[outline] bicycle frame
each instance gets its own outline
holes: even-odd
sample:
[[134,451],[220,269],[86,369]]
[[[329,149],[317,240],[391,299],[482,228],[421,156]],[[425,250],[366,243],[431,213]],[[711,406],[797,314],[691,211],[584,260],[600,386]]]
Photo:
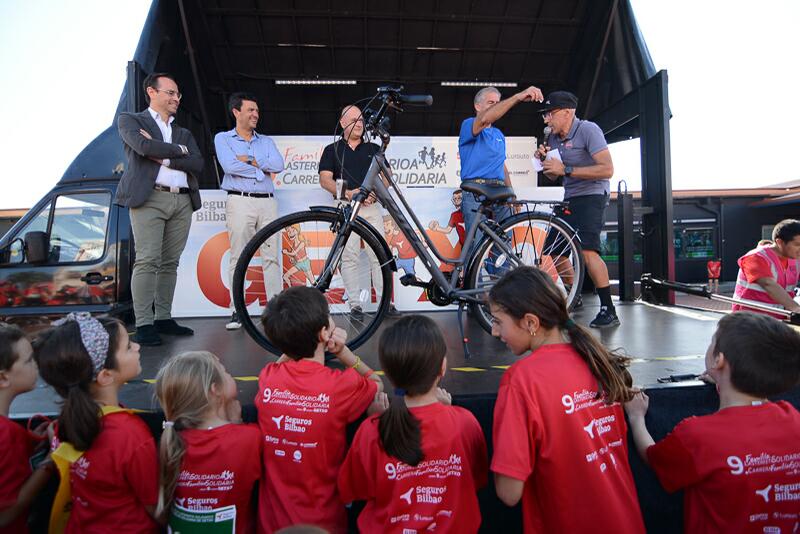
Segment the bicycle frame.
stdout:
[[[347,223],[353,224],[364,201],[370,193],[374,193],[380,202],[394,220],[422,263],[430,273],[434,282],[452,299],[459,300],[477,301],[475,296],[486,292],[485,288],[461,289],[456,287],[459,276],[467,264],[478,227],[483,231],[516,267],[522,264],[514,253],[486,222],[483,216],[485,208],[482,204],[478,209],[478,216],[467,230],[464,243],[459,257],[455,259],[443,257],[424,229],[421,223],[396,185],[391,179],[391,171],[386,162],[385,149],[389,140],[384,139],[383,147],[373,158],[361,188],[361,192],[355,196]],[[455,267],[448,280],[418,236],[415,230],[393,198],[383,179],[393,188],[404,207],[411,217],[415,227],[424,238],[425,243],[439,260]]]

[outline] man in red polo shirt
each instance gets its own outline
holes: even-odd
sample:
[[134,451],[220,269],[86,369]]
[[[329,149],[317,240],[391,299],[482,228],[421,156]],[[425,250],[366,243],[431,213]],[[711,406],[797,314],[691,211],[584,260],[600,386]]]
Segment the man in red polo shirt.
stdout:
[[[738,260],[740,268],[734,294],[734,298],[754,301],[780,309],[796,312],[800,312],[800,306],[794,299],[800,268],[800,220],[787,219],[778,223],[773,230],[771,246],[759,247],[750,251]],[[733,311],[746,309],[757,312],[760,310],[750,310],[746,305],[734,304]],[[783,319],[782,315],[761,312]]]

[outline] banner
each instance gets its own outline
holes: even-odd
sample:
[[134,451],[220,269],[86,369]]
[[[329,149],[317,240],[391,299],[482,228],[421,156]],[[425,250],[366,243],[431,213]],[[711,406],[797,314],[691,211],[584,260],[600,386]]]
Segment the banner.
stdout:
[[[387,151],[387,157],[393,172],[393,178],[434,244],[445,257],[456,257],[460,252],[458,229],[450,221],[458,200],[453,193],[460,185],[460,168],[457,137],[394,137]],[[225,222],[226,191],[202,190],[202,208],[194,213],[190,234],[178,268],[178,279],[173,306],[174,317],[225,316],[230,315],[229,270],[229,245]],[[273,136],[274,140],[284,159],[286,169],[275,177],[279,216],[305,210],[312,205],[334,205],[332,196],[320,187],[317,166],[324,147],[333,141],[329,136]],[[539,188],[536,184],[537,175],[531,163],[537,140],[532,137],[508,137],[507,142],[507,167],[518,198],[530,200],[561,200],[564,189],[557,187]],[[399,277],[405,274],[401,268],[395,275],[393,302],[400,311],[429,310],[437,307],[428,302],[421,288],[400,286]],[[258,313],[266,300],[263,280],[248,276],[246,296],[252,313]],[[412,266],[420,280],[429,280],[430,276],[420,261],[414,261]],[[282,266],[284,273],[292,266],[286,260]],[[378,231],[385,236],[385,227]]]

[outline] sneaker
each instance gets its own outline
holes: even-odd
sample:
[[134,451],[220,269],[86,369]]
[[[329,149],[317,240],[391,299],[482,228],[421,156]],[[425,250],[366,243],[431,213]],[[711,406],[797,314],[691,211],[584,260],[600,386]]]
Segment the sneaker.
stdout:
[[392,304],[391,303],[386,313],[386,317],[391,318],[398,318],[402,316],[401,312]]
[[156,320],[154,323],[155,330],[160,334],[179,336],[189,336],[194,335],[194,331],[190,328],[180,325],[173,319],[167,319],[163,320]]
[[616,314],[615,310],[612,308],[610,311],[606,306],[601,306],[600,311],[595,318],[590,324],[589,326],[593,328],[606,328],[620,325],[620,321]]
[[364,317],[364,313],[361,307],[359,306],[352,306],[350,311],[351,315],[354,320],[362,320]]
[[230,321],[226,324],[225,328],[228,330],[236,330],[242,327],[240,320],[239,322],[238,313],[234,312],[231,317]]
[[158,346],[162,344],[162,340],[154,325],[143,325],[137,328],[135,334],[130,338],[141,346]]

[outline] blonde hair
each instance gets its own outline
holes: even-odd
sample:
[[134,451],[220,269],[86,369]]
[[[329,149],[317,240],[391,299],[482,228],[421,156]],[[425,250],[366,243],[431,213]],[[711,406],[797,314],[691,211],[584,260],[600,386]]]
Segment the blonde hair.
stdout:
[[161,367],[156,378],[155,393],[164,413],[166,424],[160,440],[159,453],[159,493],[156,514],[161,517],[169,513],[177,484],[186,447],[179,430],[198,428],[211,403],[210,392],[213,384],[223,386],[223,376],[219,361],[213,353],[205,351],[192,351],[182,353],[171,358]]

